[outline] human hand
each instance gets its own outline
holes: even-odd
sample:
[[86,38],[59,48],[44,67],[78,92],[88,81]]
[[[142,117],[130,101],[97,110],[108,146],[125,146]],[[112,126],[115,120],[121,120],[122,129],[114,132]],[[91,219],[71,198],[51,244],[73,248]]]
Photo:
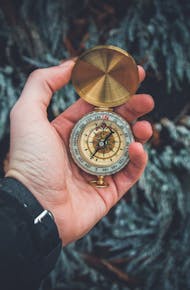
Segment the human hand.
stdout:
[[[9,168],[5,176],[13,177],[23,183],[33,194],[45,209],[49,210],[53,213],[58,229],[60,237],[64,245],[81,237],[91,229],[129,189],[140,177],[143,172],[147,162],[147,155],[141,144],[147,141],[152,134],[151,125],[146,121],[137,121],[133,127],[133,132],[135,137],[138,142],[133,142],[129,148],[130,162],[122,171],[106,178],[110,187],[102,189],[94,187],[87,182],[93,178],[78,168],[72,160],[69,150],[69,137],[72,129],[76,122],[85,114],[92,110],[93,106],[80,99],[61,114],[50,123],[47,118],[47,108],[51,99],[53,92],[59,89],[69,81],[74,63],[73,61],[66,61],[62,65],[44,69],[39,69],[33,72],[28,79],[21,95],[11,112],[11,135],[10,158]],[[135,95],[125,104],[119,107],[115,110],[129,122],[132,122],[139,117],[152,110],[154,104],[152,98],[148,95],[144,94]],[[139,66],[139,75],[141,82],[144,78],[145,74],[143,69]]]

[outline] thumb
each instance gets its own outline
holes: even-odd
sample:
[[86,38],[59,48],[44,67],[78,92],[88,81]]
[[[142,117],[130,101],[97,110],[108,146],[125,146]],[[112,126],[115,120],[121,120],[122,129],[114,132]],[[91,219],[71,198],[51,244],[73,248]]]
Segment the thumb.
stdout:
[[37,116],[46,116],[46,111],[51,99],[54,92],[59,89],[63,86],[67,84],[70,79],[71,75],[72,69],[75,63],[73,60],[68,60],[61,64],[61,65],[48,68],[38,69],[32,72],[29,77],[26,83],[19,99],[15,105],[12,111],[18,110],[20,114],[24,116],[28,115],[29,119],[34,117],[37,118]]

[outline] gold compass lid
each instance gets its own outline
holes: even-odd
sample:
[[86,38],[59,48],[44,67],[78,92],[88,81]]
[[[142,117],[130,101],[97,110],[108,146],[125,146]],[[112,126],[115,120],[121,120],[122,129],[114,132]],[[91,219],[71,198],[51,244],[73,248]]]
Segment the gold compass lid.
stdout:
[[89,103],[95,105],[95,106],[112,107],[118,106],[126,102],[137,90],[139,83],[138,68],[132,56],[122,49],[111,45],[103,45],[101,46],[97,46],[86,51],[78,58],[72,72],[72,81],[76,91],[79,95],[82,98]]

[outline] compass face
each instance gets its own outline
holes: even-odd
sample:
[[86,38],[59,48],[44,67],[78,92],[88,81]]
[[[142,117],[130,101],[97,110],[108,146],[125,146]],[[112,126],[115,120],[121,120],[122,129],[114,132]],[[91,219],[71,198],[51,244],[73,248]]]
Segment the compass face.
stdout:
[[76,164],[81,168],[88,173],[99,176],[100,175],[110,175],[115,173],[119,171],[127,164],[129,160],[128,151],[129,144],[133,141],[133,138],[129,124],[121,117],[115,113],[109,112],[93,112],[84,116],[75,126],[72,131],[70,139],[70,150],[73,158]]

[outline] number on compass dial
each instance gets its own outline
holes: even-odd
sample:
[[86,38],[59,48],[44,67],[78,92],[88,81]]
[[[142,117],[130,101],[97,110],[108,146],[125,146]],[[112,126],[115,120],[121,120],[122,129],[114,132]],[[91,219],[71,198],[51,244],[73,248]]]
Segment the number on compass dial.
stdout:
[[129,124],[121,117],[115,113],[111,112],[92,112],[92,113],[85,115],[75,126],[72,131],[70,139],[70,150],[73,158],[77,165],[81,168],[88,173],[96,175],[110,175],[121,170],[129,161],[128,150],[129,144],[133,141],[133,137],[130,128]]

